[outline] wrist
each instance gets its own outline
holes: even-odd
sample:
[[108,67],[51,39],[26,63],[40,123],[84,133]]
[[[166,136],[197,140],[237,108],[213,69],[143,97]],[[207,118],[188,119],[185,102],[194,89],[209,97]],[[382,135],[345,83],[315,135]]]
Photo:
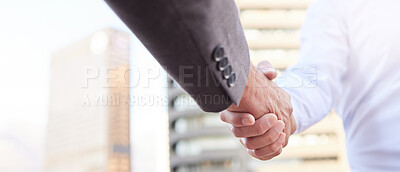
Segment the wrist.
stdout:
[[258,71],[258,69],[252,65],[250,65],[249,73],[248,78],[245,89],[240,101],[239,105],[232,104],[227,110],[231,111],[240,112],[248,112],[253,115],[256,119],[260,117],[266,113],[267,112],[265,108],[261,108],[261,107],[265,107],[265,104],[261,101],[265,99],[265,94],[269,87],[269,82],[272,82],[265,77],[262,72]]

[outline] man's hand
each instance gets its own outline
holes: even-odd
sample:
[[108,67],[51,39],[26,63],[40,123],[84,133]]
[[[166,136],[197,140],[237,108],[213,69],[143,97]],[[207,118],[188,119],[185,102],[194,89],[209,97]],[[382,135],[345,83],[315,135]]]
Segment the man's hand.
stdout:
[[[234,135],[240,138],[244,146],[248,148],[251,155],[261,160],[267,160],[279,155],[282,150],[280,149],[287,145],[289,136],[297,129],[292,115],[292,108],[289,95],[270,80],[276,77],[274,70],[267,70],[273,68],[267,61],[261,63],[257,66],[261,69],[257,70],[254,66],[251,66],[247,85],[239,106],[233,105],[221,113],[221,120],[231,124]],[[273,116],[277,119],[274,121]]]
[[[283,131],[285,125],[282,120],[277,120],[276,115],[272,114],[267,114],[255,120],[251,114],[247,113],[239,113],[227,111],[223,111],[220,116],[221,120],[232,125],[231,129],[235,137],[239,138],[243,146],[246,147],[249,154],[254,157],[261,160],[268,160],[280,154],[282,150],[286,135]],[[248,119],[252,119],[248,121],[243,121]]]

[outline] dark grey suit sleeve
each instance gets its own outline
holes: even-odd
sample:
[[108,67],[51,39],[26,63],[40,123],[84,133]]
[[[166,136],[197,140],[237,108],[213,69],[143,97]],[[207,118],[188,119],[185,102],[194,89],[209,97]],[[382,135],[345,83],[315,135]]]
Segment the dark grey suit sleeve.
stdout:
[[144,45],[182,88],[192,96],[197,103],[204,111],[217,112],[225,109],[233,103],[238,104],[240,101],[246,85],[250,65],[248,48],[242,28],[239,20],[237,8],[233,0],[105,0],[121,19],[141,41]]

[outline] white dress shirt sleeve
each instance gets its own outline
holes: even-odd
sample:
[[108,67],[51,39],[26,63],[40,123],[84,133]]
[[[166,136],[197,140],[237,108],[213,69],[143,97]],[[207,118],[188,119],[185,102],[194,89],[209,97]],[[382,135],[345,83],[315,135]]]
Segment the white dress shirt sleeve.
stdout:
[[319,0],[310,6],[307,12],[307,16],[301,30],[301,39],[300,56],[297,62],[294,66],[288,68],[281,76],[276,79],[276,83],[290,94],[293,107],[293,113],[297,126],[296,133],[303,131],[323,118],[331,111],[333,102],[340,100],[341,81],[347,71],[348,65],[349,48],[348,44],[347,35],[346,24],[343,19],[345,9],[338,5],[338,1],[332,0]]

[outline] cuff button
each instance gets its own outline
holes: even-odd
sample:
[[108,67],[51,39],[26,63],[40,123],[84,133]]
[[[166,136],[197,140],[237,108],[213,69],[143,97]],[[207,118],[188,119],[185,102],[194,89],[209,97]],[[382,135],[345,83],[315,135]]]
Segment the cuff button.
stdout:
[[222,74],[224,79],[229,79],[231,74],[232,74],[232,67],[233,66],[229,65],[223,70]]
[[219,61],[225,56],[225,52],[224,48],[220,45],[219,45],[214,49],[213,56],[214,60],[218,62]]
[[228,58],[226,57],[222,57],[222,58],[217,64],[217,69],[220,71],[222,71],[227,67],[228,63]]
[[235,73],[232,73],[227,81],[229,87],[233,87],[234,86],[236,81],[236,77]]

